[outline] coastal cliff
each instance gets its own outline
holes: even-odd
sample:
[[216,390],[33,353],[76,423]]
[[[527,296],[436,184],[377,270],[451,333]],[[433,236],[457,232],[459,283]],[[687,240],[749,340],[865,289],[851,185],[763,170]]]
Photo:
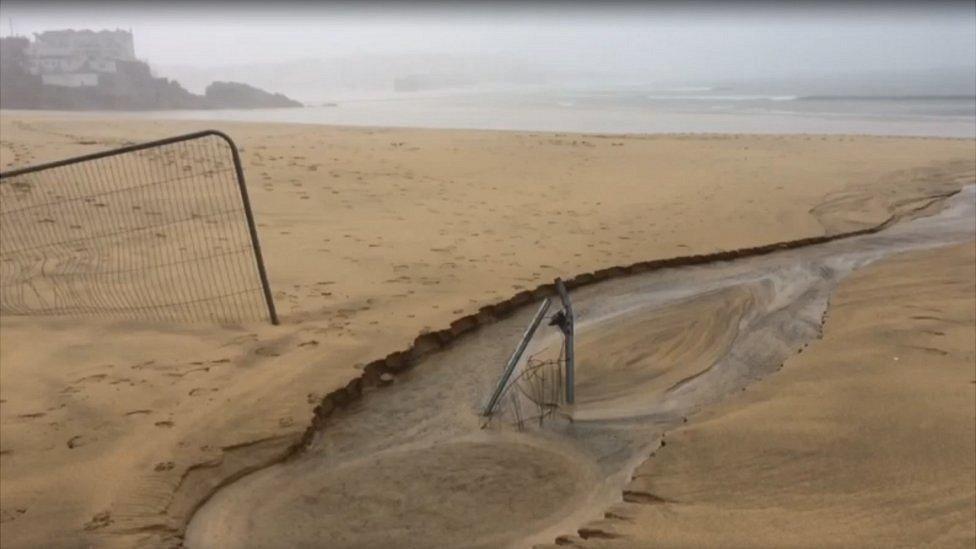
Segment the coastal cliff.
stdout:
[[[191,93],[174,80],[153,76],[149,64],[140,60],[115,57],[64,54],[69,48],[60,48],[55,55],[48,55],[38,46],[40,40],[33,42],[26,37],[0,37],[0,109],[98,110],[140,110],[303,107],[300,103],[280,94],[270,93],[245,84],[232,82],[215,82],[206,88],[204,96]],[[77,33],[92,31],[63,31]]]

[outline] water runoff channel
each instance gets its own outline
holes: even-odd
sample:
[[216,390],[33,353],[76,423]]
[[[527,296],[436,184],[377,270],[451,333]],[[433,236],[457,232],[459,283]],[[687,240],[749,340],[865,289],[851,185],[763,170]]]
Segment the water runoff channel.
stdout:
[[[393,385],[367,394],[333,417],[302,454],[246,476],[218,491],[193,517],[184,536],[187,547],[501,547],[547,543],[597,518],[620,497],[631,472],[658,446],[661,435],[695,412],[776,371],[784,361],[820,335],[829,298],[839,281],[856,269],[895,253],[976,240],[976,188],[969,186],[947,200],[939,213],[893,224],[880,232],[750,258],[647,272],[576,289],[572,295],[576,318],[576,403],[560,409],[540,425],[532,422],[521,430],[502,420],[487,424],[480,413],[506,361],[539,306],[530,304],[509,318],[470,333],[398,377]],[[542,327],[525,357],[556,353],[563,340],[557,329]]]

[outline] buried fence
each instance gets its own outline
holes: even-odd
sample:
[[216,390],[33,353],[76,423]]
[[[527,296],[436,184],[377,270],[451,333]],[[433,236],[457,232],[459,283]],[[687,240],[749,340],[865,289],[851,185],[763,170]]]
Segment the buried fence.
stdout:
[[0,173],[0,315],[74,315],[173,321],[235,322],[262,319],[278,324],[263,262],[238,151],[231,138],[220,132],[208,130],[7,172]]
[[541,423],[563,404],[573,405],[575,398],[575,360],[574,343],[575,321],[570,297],[562,279],[556,278],[555,286],[563,308],[549,317],[549,325],[557,327],[564,337],[556,358],[531,356],[524,361],[520,360],[553,302],[549,297],[544,299],[505,366],[481,414],[489,419],[505,415],[521,429],[526,419],[536,419]]

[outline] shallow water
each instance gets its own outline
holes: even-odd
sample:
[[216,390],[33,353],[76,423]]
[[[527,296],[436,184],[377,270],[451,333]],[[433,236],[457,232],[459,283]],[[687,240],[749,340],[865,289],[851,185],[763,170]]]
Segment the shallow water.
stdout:
[[[971,186],[954,196],[938,214],[898,224],[878,233],[756,257],[692,267],[667,269],[599,283],[572,292],[577,324],[578,377],[576,406],[562,408],[541,426],[531,422],[520,432],[503,416],[486,427],[479,412],[504,363],[536,308],[531,305],[509,318],[479,330],[423,361],[387,388],[371,392],[331,418],[304,454],[257,472],[219,491],[193,518],[185,535],[188,547],[334,546],[343,547],[523,546],[548,541],[602,515],[602,510],[618,500],[629,474],[655,446],[660,435],[695,412],[776,371],[783,362],[819,335],[829,299],[838,282],[856,269],[894,253],[970,241],[976,238],[976,187]],[[544,354],[561,341],[554,328],[544,328],[527,354]]]

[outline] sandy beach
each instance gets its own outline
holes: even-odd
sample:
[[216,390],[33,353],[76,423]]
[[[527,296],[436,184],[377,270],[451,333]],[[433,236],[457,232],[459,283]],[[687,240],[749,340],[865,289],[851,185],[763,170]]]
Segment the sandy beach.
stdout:
[[[323,398],[362,375],[365,365],[410,346],[418,335],[447,328],[457,319],[553,280],[644,261],[722,252],[876,227],[894,219],[936,212],[942,200],[976,180],[973,140],[853,136],[627,135],[329,127],[306,125],[221,123],[240,147],[281,326],[253,323],[234,326],[6,316],[0,320],[0,412],[3,546],[179,546],[191,515],[217,490],[290,454],[307,434]],[[487,526],[516,519],[499,513],[476,536],[483,546],[524,542],[636,546],[893,544],[901,542],[963,545],[973,539],[974,480],[973,243],[893,256],[842,279],[829,303],[823,337],[740,394],[705,408],[684,427],[666,433],[667,445],[635,462],[638,489],[662,500],[652,505],[625,503],[607,509],[610,524],[591,525],[597,501],[561,474],[558,465],[513,475],[508,466],[487,464],[486,471],[515,492],[520,485],[541,487],[511,512],[537,513],[540,529],[502,540]],[[204,121],[107,120],[5,111],[0,116],[0,164],[3,170],[206,128]],[[675,347],[654,357],[682,365],[641,380],[652,394],[660,383],[680,381],[736,339],[726,320],[750,309],[752,294],[731,290],[637,324]],[[410,484],[398,470],[426,466],[421,454],[406,454],[401,461],[355,464],[322,482]],[[626,376],[609,385],[588,381],[599,399],[627,407]],[[633,347],[642,337],[610,331],[581,353],[597,356],[600,348]],[[482,440],[440,449],[442,461],[477,458]],[[600,490],[619,499],[628,480],[615,474]],[[698,332],[686,332],[686,320],[712,316],[716,325]],[[538,451],[518,447],[508,456],[531,461]],[[342,511],[352,518],[372,512],[367,504]],[[462,527],[435,509],[446,530]],[[602,366],[626,371],[628,357]],[[602,478],[590,469],[570,478]],[[484,343],[504,357],[511,348]],[[462,499],[451,506],[473,513]],[[464,536],[441,540],[464,546]],[[410,372],[393,387],[408,387]]]
[[[973,239],[974,189],[969,188],[936,214],[906,221],[881,232],[725,261],[638,272],[574,288],[573,307],[581,322],[577,326],[578,399],[574,405],[565,404],[542,421],[512,422],[512,412],[533,418],[530,399],[504,406],[488,422],[472,413],[472,402],[480,402],[533,308],[528,307],[457,339],[400,374],[395,385],[364,393],[355,403],[317,415],[319,425],[299,455],[241,479],[219,491],[194,516],[185,534],[187,547],[246,547],[315,545],[326,539],[352,547],[407,546],[519,547],[611,539],[642,547],[659,541],[652,528],[640,535],[614,528],[614,520],[626,522],[640,507],[670,503],[641,482],[641,473],[655,470],[646,457],[662,451],[669,434],[697,424],[700,413],[753,388],[757,381],[774,377],[783,365],[821,336],[831,294],[852,272],[893,254]],[[943,504],[913,490],[902,490],[901,501],[913,501],[912,512],[924,515]],[[547,330],[526,352],[535,358],[552,352],[562,341],[556,333]],[[962,446],[950,450],[947,477],[962,476],[967,457]],[[746,532],[735,544],[778,545],[766,538],[780,529],[775,523],[769,532]],[[856,545],[855,531],[832,530],[832,544]],[[768,459],[759,444],[741,448],[747,463]],[[874,523],[898,522],[892,515],[905,511],[896,505],[876,513]],[[762,483],[767,489],[805,492],[806,486]],[[926,533],[907,529],[898,539],[923,539]],[[960,410],[953,419],[955,430],[964,428],[966,413]],[[693,545],[677,533],[667,544]],[[518,383],[517,395],[532,390],[533,383]],[[960,523],[958,514],[944,521],[952,527]],[[722,451],[709,452],[708,459],[722,459]],[[895,469],[910,470],[911,463],[896,463]],[[885,428],[907,428],[908,424],[894,422]]]
[[748,546],[887,547],[907,544],[946,547],[970,547],[976,538],[973,519],[976,500],[974,397],[976,374],[973,328],[976,305],[976,248],[971,244],[899,255],[861,270],[842,283],[831,302],[823,338],[783,365],[783,370],[665,436],[666,443],[635,471],[627,490],[654,496],[645,502],[616,505],[606,520],[589,525],[594,537],[572,540],[576,547],[735,547]]

